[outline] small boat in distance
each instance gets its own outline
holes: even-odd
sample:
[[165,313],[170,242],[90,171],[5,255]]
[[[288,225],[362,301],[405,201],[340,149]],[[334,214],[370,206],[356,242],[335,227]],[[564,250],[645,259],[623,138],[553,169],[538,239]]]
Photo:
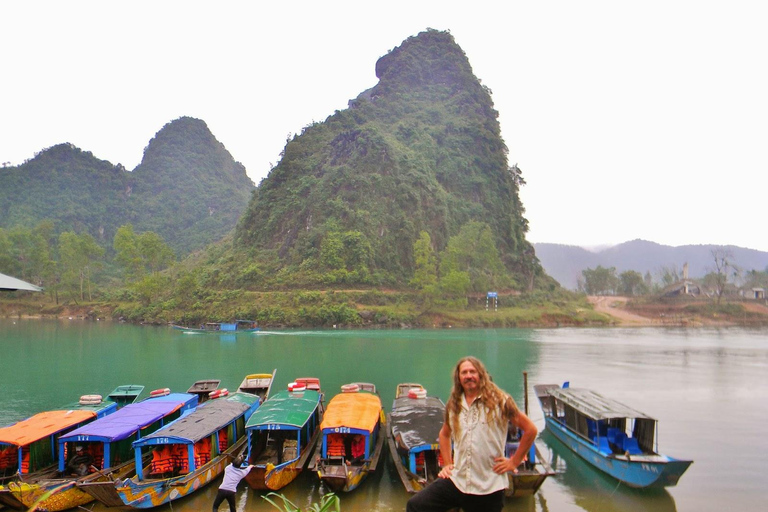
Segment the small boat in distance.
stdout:
[[250,374],[245,376],[238,389],[239,392],[254,394],[260,397],[261,402],[267,401],[276,372],[275,368],[271,374],[265,373]]
[[536,385],[534,389],[544,412],[546,429],[571,450],[587,462],[630,487],[641,488],[674,486],[693,461],[676,459],[659,453],[657,436],[658,420],[590,390],[570,387],[567,382],[563,387],[556,384]]
[[[249,462],[254,465],[245,479],[252,489],[278,491],[294,480],[304,468],[314,450],[320,435],[320,425],[323,415],[323,396],[319,389],[319,380],[312,378],[302,378],[291,383],[288,390],[279,391],[256,410],[247,423]],[[305,382],[317,384],[316,389],[310,389]]]
[[195,334],[210,333],[236,334],[239,333],[251,333],[260,331],[256,321],[239,319],[231,322],[208,322],[200,325],[198,328],[188,327],[172,324],[172,328],[183,331],[185,333]]
[[121,385],[114,389],[108,396],[108,400],[115,402],[118,408],[121,408],[126,405],[134,403],[143,390],[145,386],[137,385]]
[[378,395],[373,384],[367,383],[350,383],[342,386],[342,392],[331,399],[324,414],[321,426],[321,437],[318,441],[319,453],[314,465],[319,477],[333,492],[342,491],[347,492],[356,488],[370,473],[375,471],[382,455],[382,449],[386,432],[381,429],[386,427],[386,418]]
[[[187,391],[187,393],[198,395],[198,403],[201,404],[205,402],[211,398],[211,393],[218,391],[220,393],[226,390],[218,390],[218,387],[221,381],[217,379],[203,379],[195,382]],[[154,393],[162,390],[157,390],[152,392]]]
[[445,405],[439,398],[427,395],[426,389],[419,383],[402,383],[397,386],[395,399],[388,419],[387,438],[388,444],[396,470],[407,492],[412,493],[417,492],[436,479],[442,465],[439,451],[438,436],[444,422]]

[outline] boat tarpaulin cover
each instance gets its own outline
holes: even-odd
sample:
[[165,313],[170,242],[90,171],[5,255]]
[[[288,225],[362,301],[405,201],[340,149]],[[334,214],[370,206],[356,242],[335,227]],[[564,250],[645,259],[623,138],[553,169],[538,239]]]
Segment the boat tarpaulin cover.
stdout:
[[[242,415],[250,408],[250,404],[244,401],[221,398],[207,401],[189,414],[185,415],[163,428],[133,443],[134,447],[152,444],[159,444],[155,440],[159,438],[171,438],[175,442],[192,444],[224,427]],[[254,395],[253,399],[258,400]]]
[[176,394],[177,399],[173,401],[166,401],[153,399],[128,405],[112,414],[81,427],[61,438],[60,441],[77,441],[79,436],[86,436],[106,442],[112,442],[127,438],[142,428],[149,425],[181,408],[187,401],[194,400],[194,395],[183,395],[187,400],[178,400],[179,394]]
[[612,399],[604,397],[597,393],[588,389],[578,388],[558,388],[548,388],[548,392],[557,399],[588,416],[597,420],[619,418],[630,418],[655,419],[643,413]]
[[253,414],[248,421],[246,428],[263,429],[269,429],[269,425],[286,425],[300,428],[310,419],[319,405],[321,394],[313,390],[306,390],[300,392],[280,391],[263,403]]
[[380,418],[381,410],[381,401],[378,395],[365,392],[342,393],[335,396],[329,403],[325,412],[321,426],[322,431],[339,427],[346,427],[373,432]]
[[394,400],[393,406],[390,416],[393,436],[408,450],[418,446],[431,445],[438,442],[438,434],[442,427],[444,420],[445,407],[442,401],[436,397],[416,398],[402,397]]
[[27,445],[63,430],[74,426],[82,422],[90,420],[97,416],[93,411],[83,410],[57,410],[38,413],[31,417],[0,429],[0,442],[20,446]]

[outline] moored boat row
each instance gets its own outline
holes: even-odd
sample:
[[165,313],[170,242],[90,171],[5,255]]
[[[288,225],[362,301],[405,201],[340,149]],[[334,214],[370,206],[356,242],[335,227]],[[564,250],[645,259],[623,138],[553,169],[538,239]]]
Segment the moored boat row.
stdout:
[[[136,401],[144,386],[120,386],[103,401],[101,395],[85,395],[77,402],[0,429],[0,505],[53,512],[82,506],[96,499],[108,507],[152,508],[188,496],[222,474],[226,466],[242,453],[253,466],[245,480],[252,489],[276,491],[291,483],[305,467],[314,471],[325,486],[335,492],[348,492],[360,486],[379,467],[384,457],[383,445],[386,439],[395,469],[407,492],[417,492],[435,480],[442,464],[437,439],[445,417],[445,404],[418,383],[398,384],[390,415],[386,415],[374,384],[362,382],[345,384],[326,406],[318,378],[297,378],[284,389],[273,393],[274,372],[247,375],[235,393],[219,388],[219,379],[197,380],[186,393],[172,393],[167,387],[152,391],[145,400]],[[588,462],[633,487],[673,486],[691,463],[659,454],[654,445],[657,423],[653,418],[590,391],[552,385],[534,386],[545,416],[547,430]],[[535,443],[526,461],[509,478],[508,498],[535,494],[547,477],[554,474]],[[506,457],[515,451],[520,433],[509,428]],[[84,472],[70,462],[80,458]]]

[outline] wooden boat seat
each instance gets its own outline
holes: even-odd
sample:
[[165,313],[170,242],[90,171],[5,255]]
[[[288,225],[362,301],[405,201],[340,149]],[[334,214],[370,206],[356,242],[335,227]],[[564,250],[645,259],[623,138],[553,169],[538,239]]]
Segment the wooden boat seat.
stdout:
[[286,439],[283,441],[282,456],[282,462],[286,461],[291,460],[296,458],[298,454],[297,441],[292,439]]

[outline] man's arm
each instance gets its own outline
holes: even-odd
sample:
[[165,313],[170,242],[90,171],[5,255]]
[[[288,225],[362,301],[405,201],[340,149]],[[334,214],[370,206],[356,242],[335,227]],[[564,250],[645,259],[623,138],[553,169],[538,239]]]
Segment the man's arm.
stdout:
[[529,451],[534,442],[538,432],[537,428],[533,422],[523,412],[518,410],[514,417],[511,419],[511,423],[516,427],[520,429],[523,433],[516,451],[509,458],[501,457],[496,457],[493,471],[499,474],[506,472],[511,471],[516,473],[518,468],[526,458]]
[[451,429],[448,423],[444,422],[438,436],[440,454],[443,461],[443,465],[437,477],[444,478],[449,478],[451,475],[454,467],[452,455],[451,438]]

